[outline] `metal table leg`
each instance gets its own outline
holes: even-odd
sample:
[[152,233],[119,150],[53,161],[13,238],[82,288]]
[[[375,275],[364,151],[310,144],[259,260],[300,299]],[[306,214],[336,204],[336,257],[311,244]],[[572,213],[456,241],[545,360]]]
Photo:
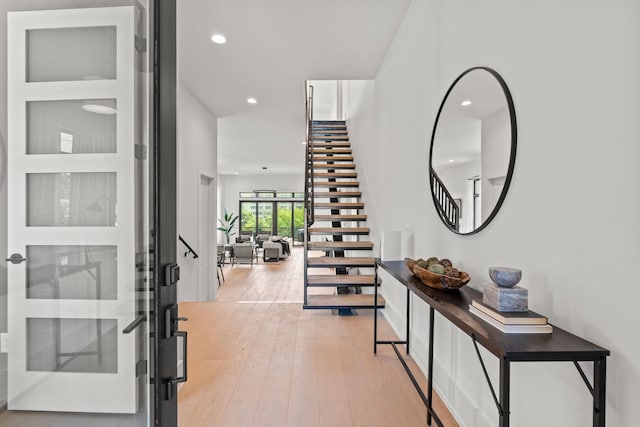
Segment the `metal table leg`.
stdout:
[[502,410],[499,415],[499,427],[509,427],[510,403],[510,361],[503,358],[500,361],[500,406]]
[[597,360],[594,361],[594,374],[593,397],[593,427],[605,427],[606,393],[606,357],[604,356]]
[[374,309],[373,313],[374,321],[374,354],[377,354],[377,327],[378,305],[377,303],[378,299],[378,267],[377,262],[375,266],[374,281]]
[[406,354],[409,355],[410,351],[410,296],[410,290],[407,286],[406,303]]
[[428,378],[427,391],[428,395],[427,397],[428,401],[427,422],[428,425],[431,425],[431,421],[432,417],[431,413],[433,408],[432,400],[433,394],[433,354],[434,332],[434,311],[433,307],[430,307],[429,318],[429,339],[428,362]]

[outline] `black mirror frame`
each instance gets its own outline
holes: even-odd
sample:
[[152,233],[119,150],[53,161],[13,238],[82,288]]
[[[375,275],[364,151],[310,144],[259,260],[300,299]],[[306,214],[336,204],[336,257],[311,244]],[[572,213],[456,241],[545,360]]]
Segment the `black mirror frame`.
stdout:
[[[429,184],[434,205],[439,217],[448,229],[459,235],[474,235],[486,228],[498,213],[509,189],[513,173],[515,163],[517,143],[517,125],[514,105],[511,93],[506,83],[499,73],[492,68],[481,66],[477,66],[468,69],[457,77],[448,89],[440,106],[435,120],[432,132],[429,154]],[[477,228],[467,233],[463,233],[450,226],[438,202],[434,192],[433,180],[431,178],[433,150],[438,123],[443,109],[450,94],[458,82],[466,75],[475,70],[483,70],[491,74],[498,82],[506,98],[510,116],[511,134],[511,147],[509,164],[504,186],[497,202],[488,218]]]

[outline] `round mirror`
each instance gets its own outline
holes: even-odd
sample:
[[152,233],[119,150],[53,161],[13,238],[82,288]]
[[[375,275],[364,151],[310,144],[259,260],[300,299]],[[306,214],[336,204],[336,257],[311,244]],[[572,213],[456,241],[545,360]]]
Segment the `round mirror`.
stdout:
[[517,136],[515,111],[512,98],[506,83],[496,71],[485,67],[474,67],[461,74],[453,83],[446,93],[437,115],[432,135],[430,151],[430,185],[434,203],[440,217],[447,227],[459,234],[473,234],[483,229],[496,215],[506,195],[510,182],[515,161]]

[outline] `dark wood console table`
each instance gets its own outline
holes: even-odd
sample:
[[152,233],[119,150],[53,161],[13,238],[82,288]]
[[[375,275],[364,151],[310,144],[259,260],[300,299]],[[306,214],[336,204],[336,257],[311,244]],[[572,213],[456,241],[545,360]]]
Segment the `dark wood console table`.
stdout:
[[[434,314],[435,310],[446,318],[458,328],[471,337],[486,379],[488,383],[499,413],[499,427],[508,427],[510,410],[510,362],[573,362],[593,397],[593,427],[605,427],[606,357],[610,354],[609,350],[596,345],[555,326],[552,334],[505,334],[469,312],[468,308],[473,300],[482,300],[481,292],[465,287],[455,291],[441,291],[426,286],[410,272],[404,261],[382,261],[378,259],[376,265],[376,284],[378,268],[384,269],[407,288],[407,306],[406,310],[407,332],[404,340],[390,341],[382,341],[377,339],[377,315],[374,315],[374,354],[380,344],[391,345],[421,397],[427,408],[427,424],[431,425],[432,417],[438,426],[444,426],[432,407],[433,377]],[[404,344],[409,354],[409,336],[410,296],[411,292],[430,305],[429,344],[428,354],[427,397],[423,392],[399,351],[397,345]],[[500,359],[499,397],[495,392],[478,348],[478,343]],[[593,361],[593,385],[591,385],[580,365],[580,361]],[[377,301],[377,286],[375,292]]]

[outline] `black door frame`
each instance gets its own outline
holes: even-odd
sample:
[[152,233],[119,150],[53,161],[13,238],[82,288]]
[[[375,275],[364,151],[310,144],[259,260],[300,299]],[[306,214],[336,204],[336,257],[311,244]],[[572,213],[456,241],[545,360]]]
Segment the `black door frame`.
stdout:
[[177,112],[176,17],[176,0],[154,0],[154,43],[149,47],[153,54],[154,70],[154,93],[153,136],[154,140],[153,203],[154,245],[153,264],[154,278],[153,331],[152,348],[153,356],[152,371],[153,425],[161,427],[177,427],[177,337],[168,331],[177,329],[177,294],[176,289],[179,272],[177,268],[177,165],[176,116]]

